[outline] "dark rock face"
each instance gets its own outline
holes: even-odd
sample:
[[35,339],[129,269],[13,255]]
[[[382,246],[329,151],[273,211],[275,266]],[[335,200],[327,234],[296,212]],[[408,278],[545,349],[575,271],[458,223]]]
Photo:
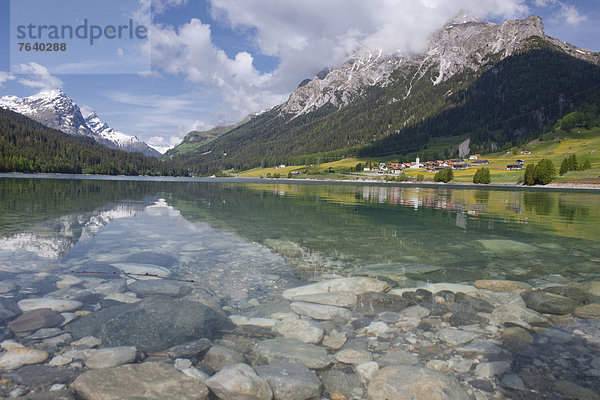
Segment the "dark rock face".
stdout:
[[353,309],[354,312],[358,312],[367,315],[375,315],[387,311],[400,311],[408,306],[408,301],[400,296],[385,293],[373,292],[366,292],[368,293],[361,294],[357,296],[357,303]]
[[49,328],[58,326],[65,320],[59,313],[55,312],[48,308],[43,309],[39,309],[24,313],[19,317],[9,323],[9,327],[13,332],[17,333],[37,330],[43,328]]
[[233,325],[226,317],[201,303],[192,301],[178,300],[162,296],[155,296],[134,304],[119,305],[101,310],[67,325],[64,329],[69,332],[77,339],[87,336],[95,336],[101,338],[105,347],[134,346],[141,351],[153,352],[160,351],[179,345],[187,343],[198,338],[214,338],[224,329],[232,329]]
[[576,306],[575,302],[569,298],[554,294],[540,291],[528,291],[522,293],[521,296],[526,303],[527,307],[542,313],[561,314],[568,314],[573,312]]

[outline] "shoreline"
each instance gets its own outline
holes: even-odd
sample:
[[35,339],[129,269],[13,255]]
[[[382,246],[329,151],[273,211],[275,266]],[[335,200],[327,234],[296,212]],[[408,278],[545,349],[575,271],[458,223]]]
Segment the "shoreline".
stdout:
[[450,182],[446,183],[436,182],[395,182],[371,179],[356,179],[356,180],[320,178],[266,178],[241,176],[227,177],[169,177],[147,176],[104,175],[62,174],[35,174],[13,173],[0,173],[0,178],[27,179],[68,179],[122,181],[180,182],[201,182],[234,183],[299,184],[325,184],[330,183],[339,184],[368,185],[372,184],[412,187],[428,187],[432,188],[443,187],[465,189],[499,190],[504,189],[538,191],[552,191],[559,190],[591,192],[600,191],[600,184],[577,183],[571,182],[565,183],[555,182],[542,186],[538,185],[530,186],[508,182],[493,182],[489,184],[476,184],[469,182]]

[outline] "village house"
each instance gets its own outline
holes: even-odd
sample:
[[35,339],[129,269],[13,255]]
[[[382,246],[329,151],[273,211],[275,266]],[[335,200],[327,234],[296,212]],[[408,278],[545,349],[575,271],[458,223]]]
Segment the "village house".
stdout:
[[507,170],[521,170],[523,168],[523,164],[521,163],[512,163],[507,165]]
[[457,162],[453,163],[452,169],[462,170],[470,168],[469,167],[469,165],[465,162],[464,162],[460,161],[462,162]]
[[471,162],[472,167],[473,166],[480,166],[489,165],[489,161],[485,159],[477,159]]
[[521,150],[520,154],[524,155],[528,155],[532,154],[530,150],[529,150],[523,149],[525,150]]

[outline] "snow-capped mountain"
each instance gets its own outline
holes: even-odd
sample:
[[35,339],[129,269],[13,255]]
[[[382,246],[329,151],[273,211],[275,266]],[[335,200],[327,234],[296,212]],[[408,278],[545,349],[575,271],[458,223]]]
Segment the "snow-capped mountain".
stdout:
[[112,148],[116,148],[132,152],[140,152],[148,156],[159,157],[161,154],[156,150],[152,148],[135,136],[128,135],[112,128],[105,122],[101,120],[95,112],[93,112],[85,118],[85,122],[95,135],[103,141],[102,143]]
[[16,96],[5,96],[0,98],[0,107],[22,114],[39,122],[49,127],[60,130],[71,135],[78,135],[94,137],[93,133],[87,125],[79,107],[63,91],[57,90],[46,90],[28,97],[20,98]]
[[111,128],[104,122],[99,119],[96,113],[92,113],[85,119],[79,107],[65,92],[58,90],[46,90],[31,96],[22,98],[15,96],[5,96],[0,98],[0,107],[22,114],[39,122],[51,128],[57,129],[71,135],[87,136],[110,148],[119,149],[131,152],[140,152],[148,156],[157,157],[161,154],[136,137],[119,132]]
[[[363,93],[364,89],[376,85],[385,86],[392,81],[392,72],[404,75],[409,82],[416,82],[429,72],[433,75],[432,84],[436,85],[465,70],[478,71],[490,61],[498,62],[522,50],[529,39],[537,37],[547,41],[568,54],[580,59],[596,63],[600,61],[598,53],[578,48],[560,40],[546,36],[541,18],[533,16],[522,20],[513,20],[498,24],[487,22],[464,11],[430,37],[428,50],[423,54],[418,55],[384,54],[378,50],[362,49],[347,59],[341,67],[329,71],[325,70],[310,81],[303,81],[299,88],[295,90],[281,109],[284,114],[296,116],[308,113],[328,104],[341,108],[346,106]],[[410,96],[412,84],[404,96]]]

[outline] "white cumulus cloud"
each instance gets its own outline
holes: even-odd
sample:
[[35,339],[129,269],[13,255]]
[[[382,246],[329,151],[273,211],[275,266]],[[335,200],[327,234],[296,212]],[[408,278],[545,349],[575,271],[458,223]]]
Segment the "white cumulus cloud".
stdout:
[[0,71],[0,87],[1,87],[3,83],[15,79],[15,77],[9,73],[8,72]]
[[557,14],[557,17],[565,22],[570,25],[577,25],[583,22],[587,21],[587,17],[579,12],[575,6],[567,4],[561,3],[560,5],[560,9]]
[[42,90],[55,89],[61,89],[63,85],[62,80],[50,74],[46,67],[34,62],[31,62],[27,64],[20,64],[17,69],[17,74],[22,74],[28,76],[19,79],[18,82],[23,85],[29,87]]
[[[211,85],[220,89],[222,99],[227,105],[220,116],[221,122],[234,122],[251,112],[267,108],[284,101],[301,80],[312,77],[324,67],[336,67],[349,55],[360,48],[381,49],[387,53],[398,52],[406,54],[425,51],[430,34],[442,26],[462,9],[468,9],[477,16],[507,18],[527,15],[528,9],[525,0],[453,0],[326,0],[282,1],[262,0],[209,0],[211,13],[214,19],[224,26],[246,35],[255,46],[256,53],[278,59],[276,70],[264,73],[256,69],[253,55],[246,50],[230,56],[212,42],[212,26],[196,18],[176,27],[154,24],[152,32],[152,64],[163,73],[182,76],[191,82]],[[167,6],[180,5],[178,0],[162,1]]]

